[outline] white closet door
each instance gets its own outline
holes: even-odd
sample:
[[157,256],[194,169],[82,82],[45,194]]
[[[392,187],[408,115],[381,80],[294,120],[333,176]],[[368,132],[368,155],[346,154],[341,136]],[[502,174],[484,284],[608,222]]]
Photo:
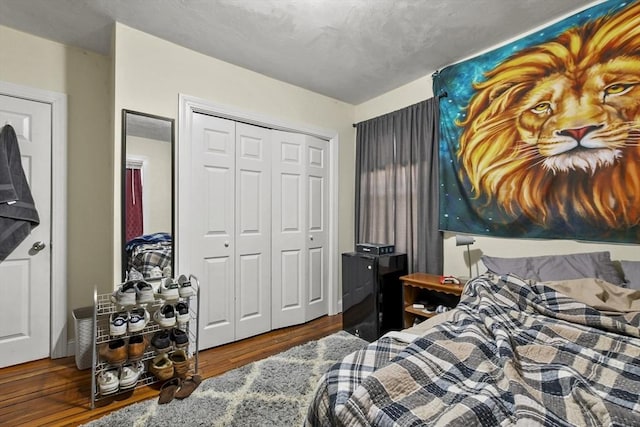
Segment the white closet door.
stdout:
[[306,260],[306,225],[305,164],[304,157],[306,152],[304,135],[277,131],[273,131],[273,217],[272,286],[272,322],[274,329],[305,322]]
[[329,165],[328,142],[311,136],[305,136],[305,142],[306,154],[305,158],[306,164],[306,183],[307,205],[306,213],[307,217],[305,224],[307,228],[307,269],[305,311],[305,322],[327,314],[328,310],[328,251],[329,233],[328,226],[329,212],[328,208],[329,176]]
[[273,327],[278,328],[302,323],[327,314],[328,310],[327,292],[328,288],[328,163],[328,142],[305,135],[274,131],[273,194],[272,312]]
[[235,254],[236,258],[236,341],[271,330],[271,164],[272,160],[270,138],[270,130],[237,122],[236,127],[236,198],[235,202],[236,222]]
[[200,348],[207,348],[233,341],[235,337],[235,261],[234,257],[235,213],[235,122],[202,114],[194,113],[192,127],[191,190],[195,196],[189,210],[189,216],[192,220],[189,252],[195,259],[188,261],[193,271],[203,285],[200,292]]

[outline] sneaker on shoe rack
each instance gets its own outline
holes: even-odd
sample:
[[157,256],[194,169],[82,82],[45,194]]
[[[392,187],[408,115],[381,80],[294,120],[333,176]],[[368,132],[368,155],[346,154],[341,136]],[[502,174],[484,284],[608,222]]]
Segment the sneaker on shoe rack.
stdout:
[[135,281],[127,281],[120,286],[111,296],[111,300],[114,304],[118,304],[122,306],[131,306],[136,304],[136,298]]
[[120,371],[119,380],[119,389],[122,390],[132,388],[136,386],[138,380],[144,371],[144,364],[139,361],[135,363],[130,363],[123,366]]
[[130,311],[129,314],[128,327],[128,331],[132,333],[142,331],[150,320],[150,315],[148,311],[143,307],[139,307]]
[[151,339],[151,344],[155,349],[159,353],[164,353],[169,351],[172,349],[169,331],[167,330],[160,330],[153,335]]
[[175,310],[178,324],[184,324],[188,323],[190,319],[189,306],[187,302],[180,301],[182,302],[178,302],[175,306]]
[[118,391],[119,385],[119,381],[118,377],[117,370],[114,369],[101,372],[98,376],[97,382],[98,382],[99,391],[102,396],[112,394]]
[[102,344],[99,350],[99,355],[101,359],[112,365],[118,365],[126,362],[127,358],[127,350],[124,339],[120,338],[120,339],[113,340]]
[[183,348],[189,345],[189,338],[187,332],[177,328],[173,328],[170,333],[170,339],[174,344],[174,348]]
[[126,312],[116,312],[111,314],[109,328],[111,336],[117,336],[124,335],[127,330],[127,324],[129,320],[129,314]]
[[158,289],[158,293],[163,299],[168,300],[179,300],[179,293],[178,284],[170,278],[163,278],[160,283]]
[[172,270],[171,266],[167,266],[163,268],[162,273],[163,277],[167,278],[171,278],[172,276]]
[[174,371],[173,364],[166,353],[162,353],[164,354],[157,355],[152,361],[149,366],[149,371],[160,380],[167,380],[173,377]]
[[187,298],[195,295],[195,291],[192,286],[190,281],[189,281],[185,275],[180,275],[178,278],[177,282],[179,287],[179,293],[180,297]]
[[169,328],[175,326],[176,322],[175,310],[172,304],[164,304],[161,308],[154,313],[154,321],[164,328]]
[[129,338],[128,347],[128,357],[129,361],[136,361],[141,359],[144,355],[145,351],[149,344],[149,338],[145,335],[134,335]]
[[155,300],[153,286],[147,282],[143,280],[138,280],[135,284],[136,299],[138,304],[153,303]]

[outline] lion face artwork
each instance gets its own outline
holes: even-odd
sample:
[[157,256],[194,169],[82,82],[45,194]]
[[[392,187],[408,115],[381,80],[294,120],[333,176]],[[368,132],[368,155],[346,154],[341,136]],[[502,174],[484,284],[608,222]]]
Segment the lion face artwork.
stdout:
[[474,93],[466,107],[466,115],[456,123],[462,129],[456,154],[460,167],[460,177],[468,183],[475,210],[480,213],[489,204],[497,205],[504,221],[522,217],[542,228],[557,227],[570,228],[576,223],[603,229],[624,230],[640,225],[640,2],[636,2],[614,15],[604,16],[580,26],[570,28],[551,40],[516,52],[484,74],[484,80],[473,84]]

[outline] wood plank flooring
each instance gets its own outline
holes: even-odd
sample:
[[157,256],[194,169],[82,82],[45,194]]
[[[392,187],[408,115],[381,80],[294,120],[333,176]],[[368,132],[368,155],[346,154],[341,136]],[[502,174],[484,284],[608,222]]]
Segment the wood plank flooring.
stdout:
[[[77,371],[74,357],[53,360],[45,359],[0,369],[0,426],[77,426],[133,403],[158,396],[159,385],[150,385],[112,399],[107,399],[97,402],[96,409],[90,410],[91,370]],[[230,370],[286,350],[309,341],[318,339],[340,330],[342,326],[342,319],[341,315],[323,317],[305,324],[277,330],[258,336],[199,352],[199,373],[205,378],[216,376]]]

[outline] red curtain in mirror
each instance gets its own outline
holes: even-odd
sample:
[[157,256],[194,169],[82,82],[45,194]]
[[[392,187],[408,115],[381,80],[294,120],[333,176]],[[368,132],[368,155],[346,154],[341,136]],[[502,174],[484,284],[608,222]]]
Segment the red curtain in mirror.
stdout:
[[143,216],[142,193],[142,177],[140,169],[136,169],[126,168],[125,198],[125,243],[133,238],[143,234]]

